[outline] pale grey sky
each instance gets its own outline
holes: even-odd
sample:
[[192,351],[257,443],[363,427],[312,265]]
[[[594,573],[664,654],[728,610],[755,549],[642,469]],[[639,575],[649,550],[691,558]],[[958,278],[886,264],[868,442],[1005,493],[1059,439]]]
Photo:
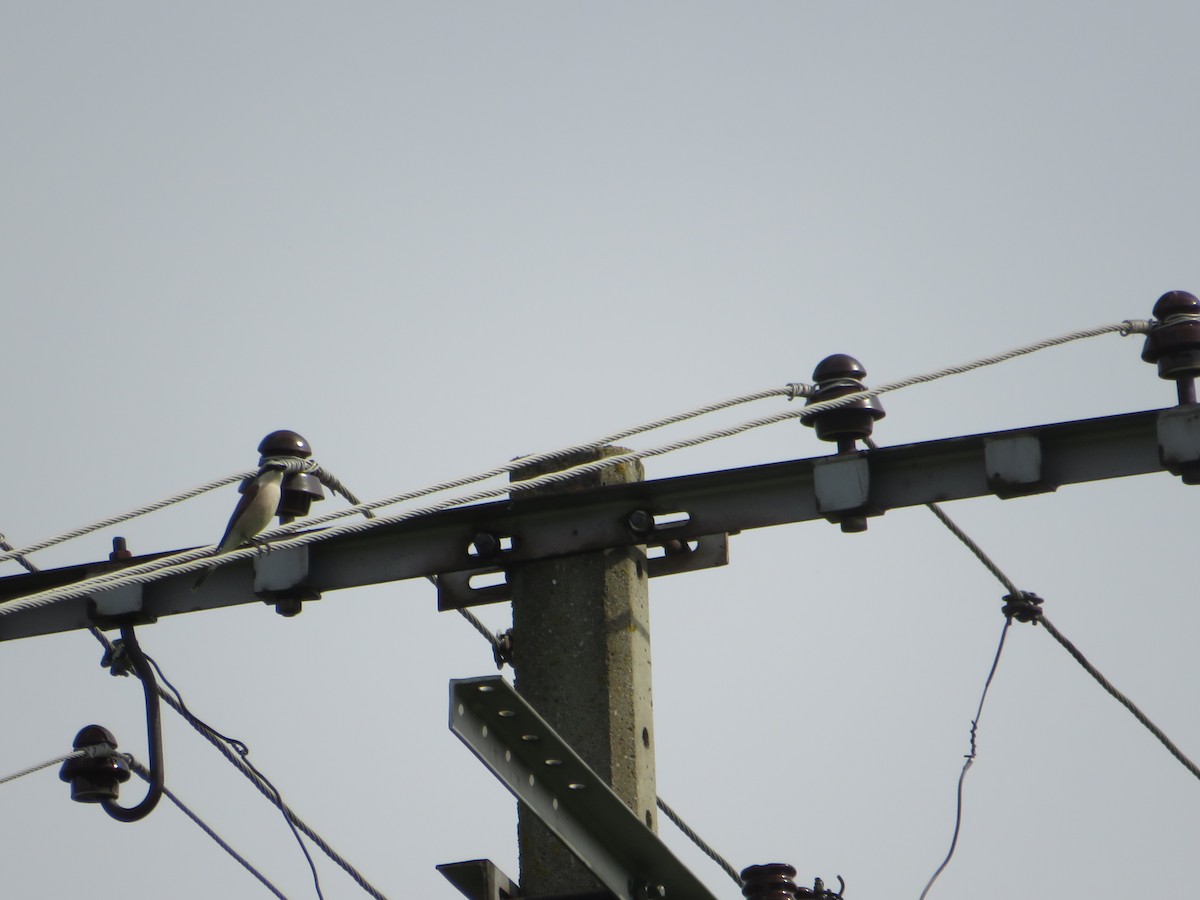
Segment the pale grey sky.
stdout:
[[[205,4],[11,2],[0,11],[0,240],[8,419],[0,530],[21,545],[255,464],[258,440],[280,426],[303,432],[321,460],[365,498],[392,494],[742,392],[808,378],[822,356],[852,352],[878,384],[1093,324],[1146,316],[1164,290],[1200,290],[1197,163],[1200,8],[1190,3]],[[1000,586],[922,509],[890,512],[857,536],[817,522],[736,536],[729,568],[655,580],[652,593],[659,792],[737,866],[784,859],[810,878],[844,876],[849,899],[916,896],[947,850],[967,729],[1000,631]],[[456,616],[438,615],[431,587],[419,582],[331,594],[293,621],[256,606],[176,617],[143,630],[142,640],[200,716],[243,740],[295,809],[389,896],[455,897],[434,864],[486,856],[517,877],[514,802],[446,729],[446,680],[492,672],[488,646]],[[930,897],[1104,896],[1120,888],[1179,898],[1193,893],[1200,786],[1043,632],[1014,628],[984,714],[957,855]],[[977,500],[948,509],[1023,587],[1041,594],[1055,623],[1190,754],[1199,756],[1192,490],[1159,474],[1017,501]],[[131,826],[72,802],[49,771],[0,787],[6,897],[53,898],[102,889],[133,897],[266,896],[259,886],[170,806]],[[1175,395],[1139,357],[1142,339],[1109,336],[887,398],[876,440],[889,444],[1167,406]],[[103,671],[91,637],[73,634],[0,644],[0,678],[8,685],[0,775],[65,751],[78,727],[100,721],[136,754],[145,746],[140,691]],[[280,816],[173,714],[165,723],[170,786],[292,897],[313,896],[308,870]],[[38,555],[43,567],[103,558],[116,532],[139,554],[217,540],[235,496],[231,489]],[[826,454],[809,429],[789,424],[649,463],[650,478]],[[666,822],[662,834],[721,898],[738,892]],[[360,895],[336,868],[320,863],[327,898]],[[493,628],[506,626],[507,608],[484,612]]]

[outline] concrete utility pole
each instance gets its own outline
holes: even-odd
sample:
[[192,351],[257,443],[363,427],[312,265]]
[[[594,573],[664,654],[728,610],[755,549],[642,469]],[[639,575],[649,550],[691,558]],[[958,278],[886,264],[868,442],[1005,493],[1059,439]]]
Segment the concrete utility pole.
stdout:
[[[657,830],[647,570],[644,546],[633,546],[539,561],[514,567],[509,576],[512,589],[514,667],[518,691],[650,829]],[[599,890],[599,882],[538,819],[522,806],[518,826],[521,889],[526,896],[554,895]],[[547,490],[562,492],[641,481],[644,473],[639,462],[606,469]],[[624,452],[617,448],[606,448],[604,452],[579,455],[515,472],[512,480],[521,480]]]

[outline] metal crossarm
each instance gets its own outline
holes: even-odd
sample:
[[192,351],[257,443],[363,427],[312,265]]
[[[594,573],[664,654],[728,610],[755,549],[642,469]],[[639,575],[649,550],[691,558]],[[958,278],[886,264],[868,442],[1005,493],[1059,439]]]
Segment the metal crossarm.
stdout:
[[[1054,424],[572,492],[460,507],[352,535],[337,536],[296,550],[276,551],[259,561],[242,560],[220,568],[200,591],[192,591],[193,576],[168,576],[114,599],[98,593],[0,617],[0,641],[96,625],[110,607],[151,620],[173,614],[272,599],[279,589],[307,600],[336,589],[454,573],[441,597],[443,608],[507,599],[506,589],[472,589],[466,584],[473,573],[506,571],[525,562],[632,545],[674,547],[683,553],[651,560],[651,575],[725,563],[724,536],[744,530],[849,514],[878,515],[891,509],[989,495],[1007,498],[1054,490],[1063,485],[1156,472],[1175,472],[1188,483],[1200,480],[1200,407],[1181,407]],[[0,579],[0,603],[43,590],[65,588],[94,574],[144,562],[155,557],[137,557],[117,563],[105,561]],[[495,548],[480,554],[480,544]]]

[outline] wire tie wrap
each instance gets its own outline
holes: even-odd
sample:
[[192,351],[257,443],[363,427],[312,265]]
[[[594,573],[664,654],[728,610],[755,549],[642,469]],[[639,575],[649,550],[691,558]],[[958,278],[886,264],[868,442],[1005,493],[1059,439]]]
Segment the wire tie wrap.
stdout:
[[1127,319],[1122,321],[1119,333],[1122,336],[1128,336],[1136,334],[1147,334],[1154,328],[1163,323],[1160,323],[1153,319]]
[[119,639],[112,642],[110,646],[105,650],[101,660],[102,667],[108,668],[111,676],[129,676],[133,669],[133,662],[125,647],[124,642]]
[[808,384],[799,382],[790,382],[785,385],[787,400],[792,401],[802,397],[807,397],[811,395],[812,386]]

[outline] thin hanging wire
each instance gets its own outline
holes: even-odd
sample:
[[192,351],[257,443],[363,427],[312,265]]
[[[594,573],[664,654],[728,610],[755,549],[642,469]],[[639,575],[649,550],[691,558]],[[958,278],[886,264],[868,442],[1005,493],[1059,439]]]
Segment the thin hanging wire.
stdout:
[[280,791],[248,760],[249,748],[244,742],[218,732],[190,711],[184,702],[180,693],[166,677],[158,663],[148,655],[147,659],[153,667],[161,681],[177,700],[179,712],[197,731],[209,733],[230,746],[241,758],[242,764],[251,770],[255,775],[269,790],[268,798],[280,809],[309,866],[318,900],[324,900],[319,877],[315,863],[294,823],[284,810],[285,806]]
[[970,732],[970,748],[961,771],[957,784],[955,821],[951,843],[946,857],[930,878],[920,896],[920,900],[924,900],[935,882],[949,864],[955,852],[962,822],[963,800],[963,787],[965,778],[977,755],[977,730],[986,698],[997,669],[1012,619],[1006,618],[992,664],[984,684],[976,714],[972,721]]
[[[193,716],[182,706],[181,702],[160,684],[159,693],[162,700],[189,723],[203,737],[207,740],[257,789],[271,802],[279,807],[289,823],[310,839],[327,857],[337,865],[368,894],[377,900],[387,900],[386,896],[377,889],[348,861],[335,850],[288,806],[279,800],[278,794],[264,776],[231,746],[232,739],[218,733]],[[112,644],[102,632],[94,627],[89,627],[89,632],[108,650],[112,650]]]
[[[1014,614],[1023,621],[1042,624],[1055,640],[1115,699],[1122,705],[1196,778],[1200,780],[1200,768],[1135,704],[1112,684],[1084,656],[1044,615],[1040,607],[1041,599],[1020,590],[1012,579],[934,502],[926,506],[978,559],[1008,591],[1009,604],[1005,607],[1006,621],[994,663],[985,685],[979,708],[980,714]],[[948,864],[956,846],[961,821],[963,780],[975,757],[975,735],[978,719],[978,713],[971,730],[971,750],[959,778],[956,820],[950,851],[921,894],[923,900],[934,882]],[[868,438],[866,442],[873,450],[877,446]]]
[[[185,804],[168,788],[164,786],[163,793],[174,805],[227,853],[268,889],[273,894],[281,900],[287,900],[286,896],[256,868]],[[132,769],[144,780],[150,782],[150,771],[130,754],[124,754]]]

